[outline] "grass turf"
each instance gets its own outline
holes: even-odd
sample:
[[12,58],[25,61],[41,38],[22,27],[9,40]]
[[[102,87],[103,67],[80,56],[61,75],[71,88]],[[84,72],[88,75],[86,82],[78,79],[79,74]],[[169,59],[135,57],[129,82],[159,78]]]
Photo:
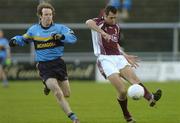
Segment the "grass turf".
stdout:
[[[11,82],[9,88],[4,88],[0,86],[0,123],[72,123],[62,111],[56,101],[52,93],[48,96],[43,95],[43,84],[39,81],[21,81],[17,82]],[[116,93],[114,88],[109,84],[100,84],[92,82],[84,81],[79,82],[74,80],[71,84],[71,89],[72,91],[70,100],[68,99],[73,110],[78,116],[82,123],[125,123],[119,106],[116,100]],[[153,108],[149,107],[147,101],[143,99],[138,101],[135,101],[129,98],[129,109],[138,123],[180,123],[180,83],[176,82],[159,83],[154,82],[150,83],[144,83],[151,91],[155,91],[159,87],[163,90],[163,94],[162,99],[158,102],[156,107]]]

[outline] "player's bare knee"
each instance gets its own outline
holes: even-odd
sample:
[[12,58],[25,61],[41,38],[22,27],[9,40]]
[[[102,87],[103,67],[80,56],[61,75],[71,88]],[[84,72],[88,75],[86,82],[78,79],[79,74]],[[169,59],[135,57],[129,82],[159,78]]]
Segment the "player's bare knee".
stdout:
[[63,93],[59,90],[55,90],[54,93],[54,94],[60,101],[63,97],[64,99],[64,97]]
[[70,96],[71,95],[65,94],[64,97],[69,98]]
[[69,89],[68,91],[64,92],[64,97],[66,97],[66,98],[70,97],[70,93],[71,93]]
[[56,89],[60,89],[58,88],[58,84],[56,80],[57,79],[53,79],[51,78],[47,80],[46,83],[47,86],[50,90],[55,91]]

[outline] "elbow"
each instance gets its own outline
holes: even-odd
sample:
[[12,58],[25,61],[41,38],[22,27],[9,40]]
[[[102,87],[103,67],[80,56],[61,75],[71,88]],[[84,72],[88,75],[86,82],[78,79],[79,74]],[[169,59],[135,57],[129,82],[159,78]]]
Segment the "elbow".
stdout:
[[68,43],[75,43],[77,41],[77,37],[73,34],[65,34],[64,37],[65,35],[65,39],[60,41],[63,41],[61,42]]
[[76,40],[72,40],[71,44],[72,42],[72,44],[77,42],[77,38]]
[[86,20],[85,24],[88,25],[89,21],[90,20]]
[[72,43],[72,44],[77,42],[77,37],[76,36],[72,36],[71,39],[70,43]]
[[90,24],[94,21],[91,19],[88,20],[84,23],[89,26],[90,26]]

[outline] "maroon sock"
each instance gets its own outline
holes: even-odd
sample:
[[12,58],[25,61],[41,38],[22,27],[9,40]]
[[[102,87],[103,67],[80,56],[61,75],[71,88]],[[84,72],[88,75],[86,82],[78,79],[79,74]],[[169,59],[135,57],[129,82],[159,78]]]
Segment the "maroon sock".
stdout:
[[127,119],[131,118],[131,116],[128,110],[127,105],[127,97],[125,100],[121,100],[117,99],[120,105],[123,112],[124,117]]
[[144,89],[145,94],[144,92],[144,98],[149,101],[151,98],[152,100],[152,95],[142,83],[139,83],[139,85],[141,85]]

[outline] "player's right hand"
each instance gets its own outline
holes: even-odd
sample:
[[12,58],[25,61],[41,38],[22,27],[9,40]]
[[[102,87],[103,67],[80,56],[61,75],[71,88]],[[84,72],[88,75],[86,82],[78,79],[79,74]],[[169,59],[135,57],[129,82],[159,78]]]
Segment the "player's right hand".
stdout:
[[139,67],[138,61],[139,63],[140,59],[137,57],[139,56],[129,55],[125,54],[127,55],[124,55],[124,56],[128,62],[129,63],[130,63],[132,67],[136,68]]
[[110,41],[111,37],[110,35],[104,32],[101,33],[101,34],[104,39],[108,42]]
[[11,39],[9,42],[9,46],[12,47],[14,47],[18,45],[15,39]]

